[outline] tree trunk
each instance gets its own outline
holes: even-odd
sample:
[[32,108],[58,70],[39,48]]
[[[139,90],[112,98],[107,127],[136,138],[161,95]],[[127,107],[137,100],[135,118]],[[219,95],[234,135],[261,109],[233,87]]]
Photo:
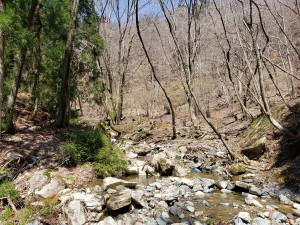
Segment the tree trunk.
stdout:
[[[4,61],[5,43],[5,39],[3,31],[0,31],[0,144],[1,142],[1,138],[2,128],[1,130],[2,124],[2,110],[3,92],[4,72]],[[0,0],[0,13],[4,13],[5,9],[5,2],[4,0]]]
[[73,2],[72,13],[72,21],[70,25],[70,28],[66,45],[66,48],[63,61],[61,75],[61,85],[59,98],[58,100],[59,104],[58,113],[58,117],[56,123],[58,127],[64,127],[68,125],[69,116],[68,113],[70,101],[70,76],[71,62],[73,51],[73,46],[74,34],[76,27],[76,23],[79,1],[80,0],[74,0]]
[[152,74],[154,78],[162,90],[167,101],[171,111],[172,121],[172,139],[176,139],[177,134],[176,133],[176,121],[175,112],[173,107],[172,102],[167,93],[165,89],[162,85],[159,79],[158,79],[156,71],[154,66],[149,55],[145,45],[142,38],[139,25],[138,10],[138,1],[136,1],[136,23],[138,36],[142,45],[143,49],[149,64],[151,68]]
[[[28,46],[27,46],[23,49],[22,49],[20,54],[18,63],[17,64],[17,68],[13,83],[10,90],[8,97],[7,103],[6,114],[6,120],[8,127],[8,132],[13,133],[15,132],[15,128],[13,122],[13,115],[15,103],[19,88],[22,74],[24,66],[27,53],[27,50]],[[32,0],[30,11],[28,17],[27,31],[32,32],[32,29],[34,17],[36,12],[39,8],[39,0]]]

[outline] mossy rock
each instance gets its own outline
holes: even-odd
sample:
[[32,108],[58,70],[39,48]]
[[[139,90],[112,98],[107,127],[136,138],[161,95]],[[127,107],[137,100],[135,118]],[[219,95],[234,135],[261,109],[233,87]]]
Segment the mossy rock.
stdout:
[[246,169],[240,164],[232,164],[229,169],[230,173],[233,175],[240,175],[245,173],[246,171]]

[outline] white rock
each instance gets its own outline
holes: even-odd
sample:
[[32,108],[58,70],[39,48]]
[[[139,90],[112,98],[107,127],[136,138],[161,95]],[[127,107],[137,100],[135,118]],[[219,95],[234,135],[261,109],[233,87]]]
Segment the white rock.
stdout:
[[37,190],[35,191],[35,195],[36,195],[43,198],[50,198],[56,196],[61,190],[65,189],[65,186],[58,181],[59,180],[53,179],[52,179],[50,183],[46,184],[41,190]]
[[76,200],[73,200],[67,205],[63,207],[63,211],[67,219],[69,225],[82,225],[86,223],[87,221],[83,206],[80,201]]
[[103,180],[103,189],[106,190],[110,188],[114,188],[120,185],[122,185],[126,187],[132,188],[136,186],[138,184],[135,182],[131,182],[116,178],[112,177],[108,177]]
[[238,215],[238,217],[245,221],[249,223],[251,222],[251,218],[249,213],[247,212],[239,212]]

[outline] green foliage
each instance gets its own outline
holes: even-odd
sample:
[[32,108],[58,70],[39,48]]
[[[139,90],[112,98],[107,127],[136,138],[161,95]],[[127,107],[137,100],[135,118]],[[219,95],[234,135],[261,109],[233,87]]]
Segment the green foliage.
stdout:
[[5,206],[1,213],[0,214],[0,221],[8,221],[9,218],[13,216],[14,212],[13,211],[9,206]]
[[100,128],[93,128],[89,127],[82,130],[76,131],[70,134],[66,134],[66,143],[61,146],[59,153],[60,158],[65,165],[69,166],[73,166],[77,164],[82,164],[88,162],[92,163],[95,169],[101,177],[104,174],[110,175],[114,175],[125,170],[125,163],[124,156],[120,150],[112,145],[109,139]]
[[19,198],[19,194],[18,190],[16,190],[14,185],[13,182],[7,180],[3,180],[5,181],[1,182],[0,187],[0,198],[11,198],[13,200],[17,200]]

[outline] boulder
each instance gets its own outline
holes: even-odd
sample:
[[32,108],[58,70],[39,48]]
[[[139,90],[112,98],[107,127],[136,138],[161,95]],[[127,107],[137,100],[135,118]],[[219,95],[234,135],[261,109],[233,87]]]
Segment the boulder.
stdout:
[[114,211],[125,207],[131,204],[132,191],[129,189],[124,189],[122,190],[111,194],[110,197],[107,202],[107,207],[109,211]]
[[271,225],[271,224],[270,220],[269,220],[265,218],[257,217],[253,219],[252,224],[253,225]]
[[242,149],[241,152],[243,154],[249,159],[259,159],[264,153],[267,150],[266,145],[267,140],[266,137],[262,137],[254,143],[249,147]]
[[288,220],[287,216],[286,216],[282,213],[278,211],[273,211],[275,212],[272,212],[270,216],[272,220],[278,220],[282,222],[286,222]]
[[87,221],[86,216],[83,205],[82,205],[80,201],[76,200],[72,200],[74,201],[71,201],[66,205],[63,207],[63,211],[65,216],[67,219],[68,225],[82,225],[86,223]]
[[239,217],[237,218],[240,218],[244,221],[250,223],[251,222],[251,218],[249,213],[247,212],[239,212],[237,216]]
[[52,179],[49,183],[44,186],[39,190],[37,190],[35,191],[35,195],[36,195],[43,198],[50,198],[56,196],[61,190],[65,189],[65,185],[61,184],[57,179]]
[[247,171],[246,170],[241,164],[235,163],[236,164],[232,164],[229,169],[230,173],[233,175],[238,175],[243,174]]
[[116,178],[112,177],[108,177],[103,180],[103,189],[106,190],[110,188],[114,188],[120,185],[122,185],[126,187],[133,188],[138,184],[135,182],[131,182]]
[[143,195],[144,195],[144,191],[142,190],[134,190],[136,191],[132,191],[132,201],[139,205],[140,206],[144,208],[147,208],[148,206],[147,202],[142,199]]
[[242,181],[236,181],[235,184],[235,189],[240,189],[246,191],[247,191],[252,187],[251,184],[246,183]]
[[163,176],[171,176],[173,172],[175,167],[172,161],[167,159],[160,159],[158,162],[158,172]]
[[284,195],[282,193],[280,196],[279,194],[279,199],[281,204],[289,205],[293,206],[294,202],[292,201]]

